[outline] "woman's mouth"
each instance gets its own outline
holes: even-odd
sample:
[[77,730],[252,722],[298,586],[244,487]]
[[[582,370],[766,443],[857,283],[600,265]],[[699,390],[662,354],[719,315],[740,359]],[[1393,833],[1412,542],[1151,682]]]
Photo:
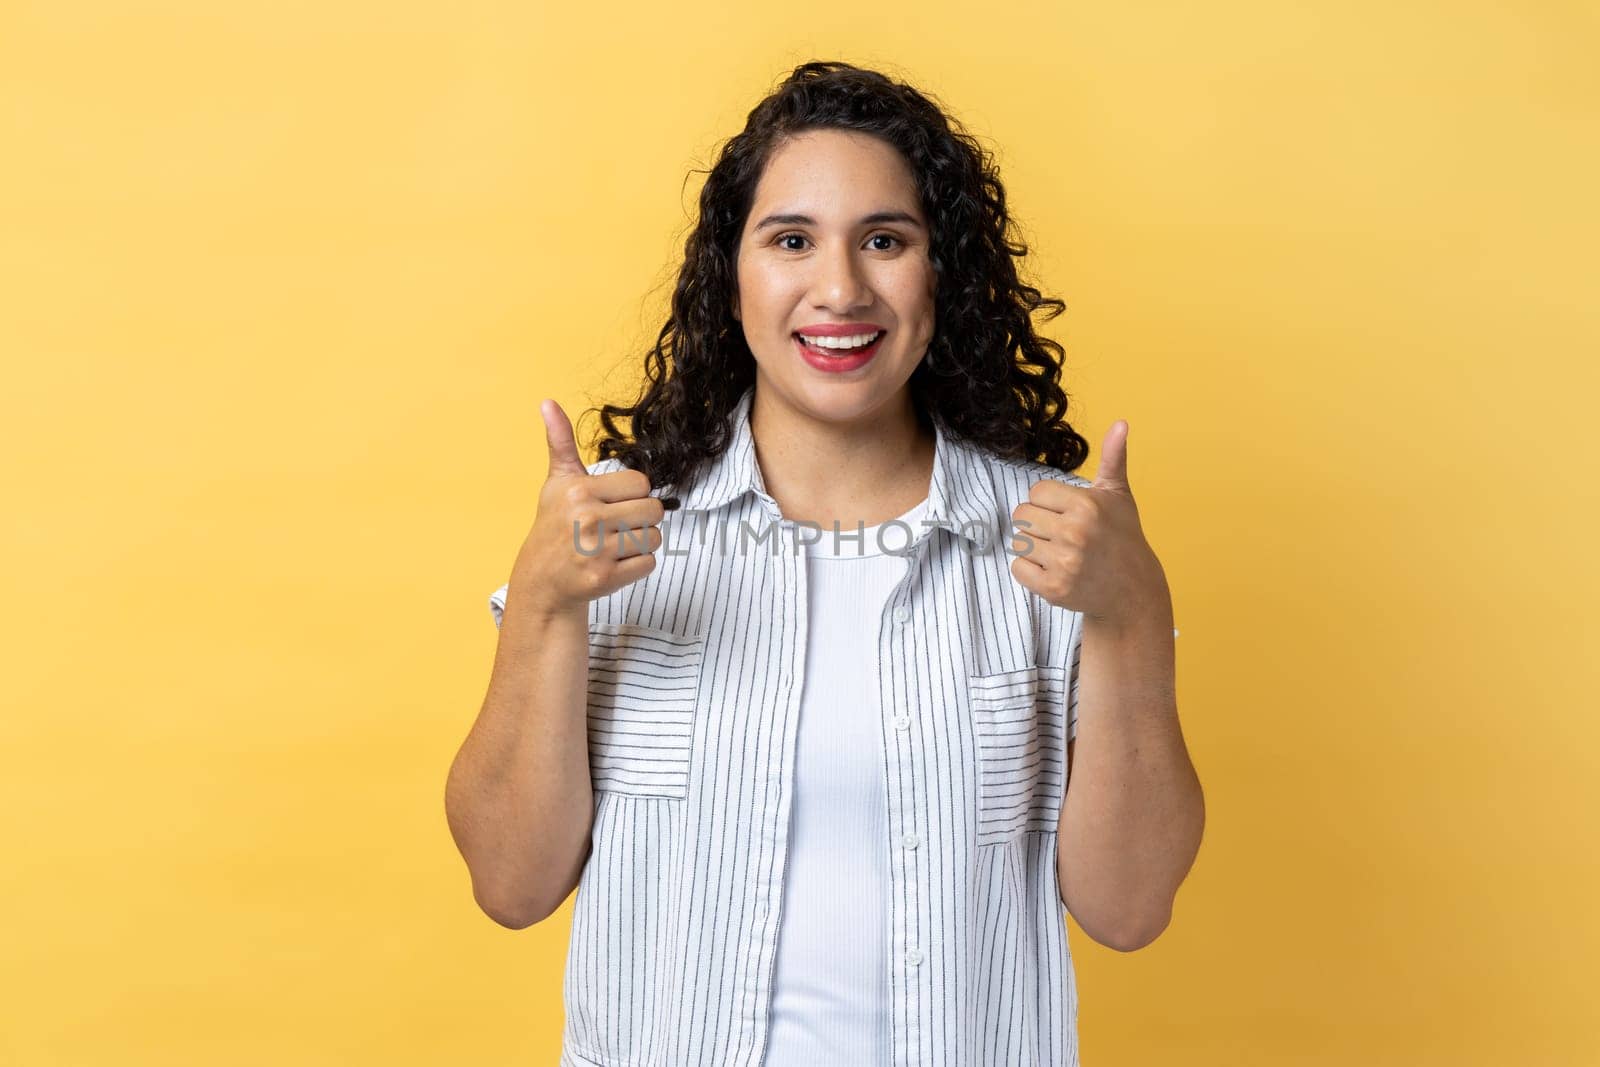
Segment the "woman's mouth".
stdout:
[[[797,332],[792,336],[798,350],[807,363],[820,370],[833,373],[840,373],[857,369],[871,360],[878,350],[887,331],[878,331],[871,340],[859,346],[841,347],[826,347],[810,343]],[[829,337],[829,342],[837,340]]]

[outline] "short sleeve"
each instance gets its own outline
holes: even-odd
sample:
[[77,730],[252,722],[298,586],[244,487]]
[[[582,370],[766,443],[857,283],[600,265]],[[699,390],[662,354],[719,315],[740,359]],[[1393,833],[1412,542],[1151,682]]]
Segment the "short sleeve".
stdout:
[[1067,692],[1066,702],[1067,714],[1067,724],[1066,735],[1068,743],[1075,739],[1078,701],[1082,629],[1082,616],[1077,614],[1073,620],[1069,642]]

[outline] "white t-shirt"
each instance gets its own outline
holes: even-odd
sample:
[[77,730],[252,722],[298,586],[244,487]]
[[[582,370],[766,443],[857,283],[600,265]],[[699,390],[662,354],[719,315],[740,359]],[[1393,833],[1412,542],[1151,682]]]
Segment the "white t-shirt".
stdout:
[[785,521],[784,550],[790,552],[797,532],[816,542],[807,546],[807,644],[795,758],[791,832],[773,982],[771,1028],[764,1067],[815,1067],[819,1064],[887,1065],[891,1057],[888,927],[888,840],[877,656],[883,609],[891,591],[907,576],[908,557],[895,554],[921,533],[926,500],[895,520],[861,530],[854,526],[819,531]]

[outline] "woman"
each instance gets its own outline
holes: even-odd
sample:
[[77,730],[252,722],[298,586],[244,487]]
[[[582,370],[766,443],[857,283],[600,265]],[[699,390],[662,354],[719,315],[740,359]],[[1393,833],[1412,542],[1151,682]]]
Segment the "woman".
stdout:
[[[1077,986],[1063,922],[1068,907],[1090,936],[1126,950],[1158,934],[1199,841],[1199,794],[1171,705],[1171,606],[1162,568],[1142,536],[1122,465],[1126,423],[1113,426],[1096,482],[1072,474],[1089,449],[1067,421],[1058,345],[1034,334],[1032,312],[1065,307],[1019,281],[1002,187],[983,151],[918,91],[843,63],[806,63],[755,109],[709,174],[667,322],[646,361],[647,384],[633,406],[603,406],[598,462],[583,464],[566,414],[544,402],[551,465],[534,524],[506,583],[490,597],[500,639],[486,703],[451,772],[450,821],[484,911],[511,928],[544,919],[577,887],[565,984],[564,1064],[1071,1064],[1077,1061]],[[1080,693],[1103,767],[1099,794],[1070,793]]]

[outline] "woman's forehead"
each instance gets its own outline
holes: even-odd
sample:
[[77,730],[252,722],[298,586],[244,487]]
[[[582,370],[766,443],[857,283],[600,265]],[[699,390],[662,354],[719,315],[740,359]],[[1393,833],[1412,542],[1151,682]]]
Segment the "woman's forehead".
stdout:
[[920,219],[916,189],[909,167],[894,147],[875,137],[831,130],[802,133],[775,147],[758,182],[751,218],[753,224],[773,214],[810,217],[816,225],[853,225],[870,214],[900,211]]

